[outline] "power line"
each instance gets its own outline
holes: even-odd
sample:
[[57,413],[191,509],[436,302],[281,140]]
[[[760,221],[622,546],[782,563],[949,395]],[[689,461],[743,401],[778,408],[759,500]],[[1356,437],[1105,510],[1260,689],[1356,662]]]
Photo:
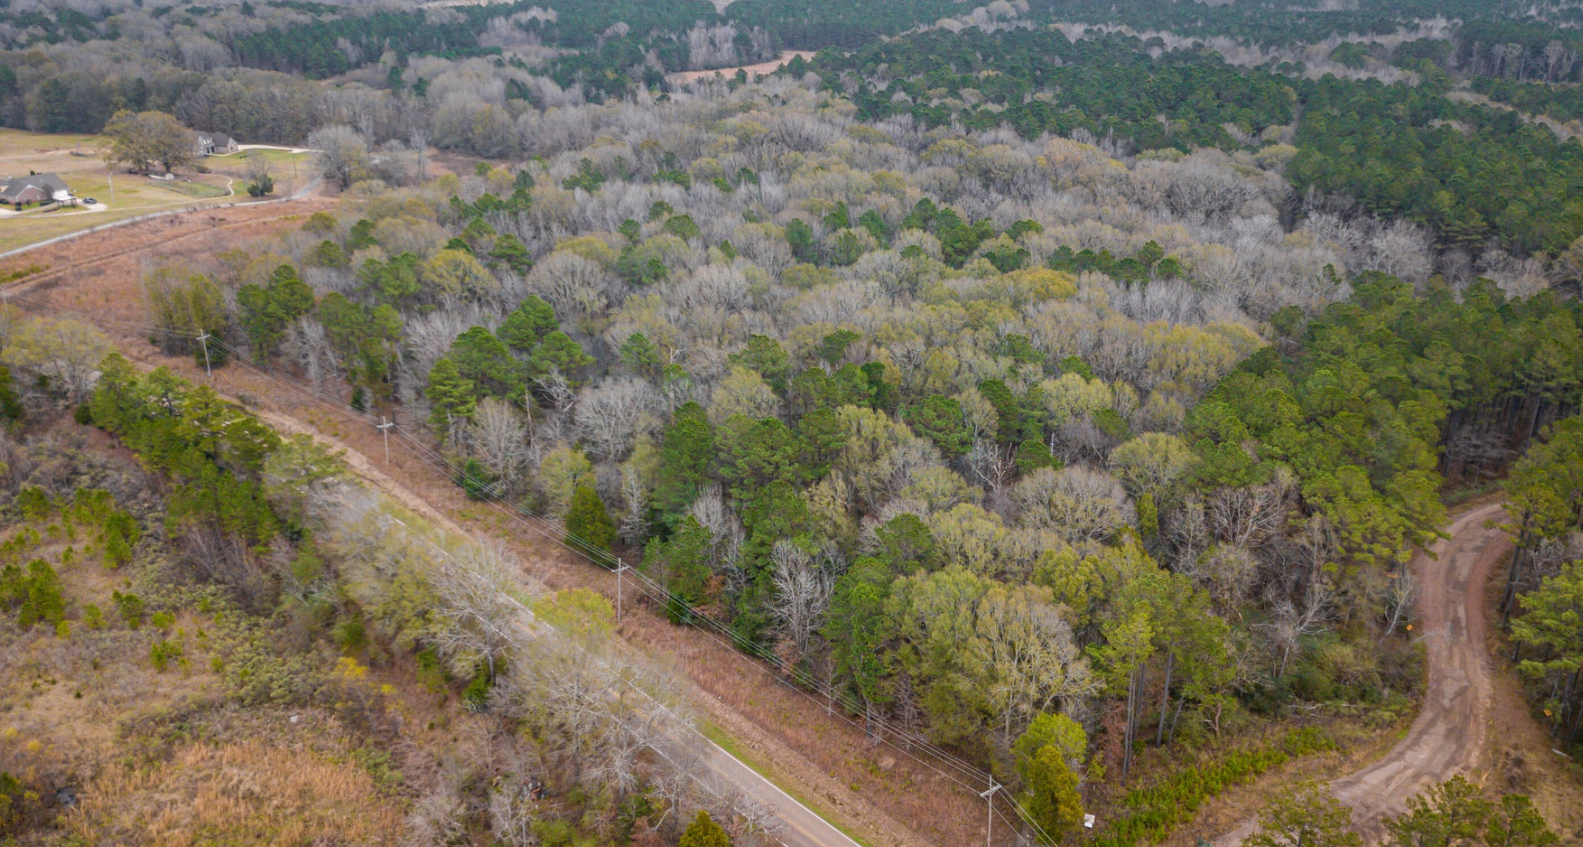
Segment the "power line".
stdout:
[[[820,702],[805,687],[854,711],[862,710],[867,723],[881,727],[877,740],[965,789],[978,793],[978,789],[892,741],[889,736],[899,737],[970,779],[995,785],[993,776],[953,755],[921,737],[880,717],[871,717],[866,706],[803,672],[682,600],[693,628],[723,647],[730,646],[766,662],[801,684],[802,688],[776,676],[771,678],[818,706]],[[610,572],[626,567],[619,559],[549,520],[503,498],[496,484],[473,475],[392,421],[386,425],[409,443],[409,452],[424,463],[458,477],[473,490],[485,494],[484,502],[514,521]],[[212,335],[207,339],[226,351],[231,357],[290,390],[343,412],[349,412],[372,422],[375,416],[369,411],[355,409],[336,396],[306,384],[268,364],[256,361]],[[137,322],[86,314],[33,302],[33,307],[71,312],[100,323],[110,323],[137,330],[185,340],[192,336]],[[640,570],[630,569],[642,594],[662,607],[677,601],[673,594]],[[1007,799],[1021,818],[1048,839],[1042,827],[1013,796]],[[871,728],[842,713],[840,719],[874,737]],[[26,293],[0,294],[0,300],[28,300]],[[995,807],[991,796],[990,809],[1011,827],[1010,823]],[[728,646],[715,632],[723,635],[731,642]]]
[[[470,483],[471,490],[485,494],[484,500],[513,520],[602,567],[614,571],[625,566],[619,559],[541,516],[505,499],[497,485],[469,474],[461,464],[445,457],[393,422],[375,424],[384,434],[390,427],[409,442],[409,449],[422,461]],[[767,662],[803,685],[853,711],[864,710],[866,721],[915,745],[974,779],[987,781],[990,775],[883,717],[868,716],[866,707],[844,694],[835,694],[834,689],[781,659],[692,605],[686,604],[688,620],[718,643],[723,643],[709,632],[711,628],[730,640],[736,649]],[[335,396],[308,385],[266,363],[260,362],[211,335],[211,341],[237,361],[255,369],[267,378],[314,401],[330,405],[343,412],[351,412],[373,421],[373,413],[352,408]],[[646,574],[632,570],[645,596],[662,606],[677,601],[670,591]],[[188,336],[151,325],[109,317],[102,321],[145,332],[186,340]],[[861,726],[845,714],[841,718],[854,727]],[[806,697],[808,693],[791,684],[791,689]]]
[[[253,361],[233,348],[227,346],[206,333],[198,339],[200,343],[210,340],[223,347],[239,360],[252,366],[294,390],[307,393],[315,400],[325,402],[319,393],[287,377],[282,376],[272,368]],[[678,763],[661,748],[648,742],[645,747],[665,759],[678,772],[686,775],[715,796],[725,799],[716,787],[708,784],[696,773]],[[666,705],[640,686],[632,685],[626,687],[641,695],[678,724],[686,728],[708,743],[708,739]],[[392,521],[404,527],[410,534],[425,542],[447,561],[454,561],[454,555],[437,544],[425,534],[415,529],[394,515],[387,515]],[[555,630],[554,626],[535,615],[532,610],[516,598],[508,594],[503,596],[536,624]],[[609,664],[572,638],[564,637],[565,641],[607,672],[611,671]],[[111,318],[108,322],[182,338],[187,336],[169,332],[159,328]],[[751,794],[747,788],[729,774],[711,767],[714,774],[734,786],[745,795]],[[745,818],[749,817],[743,810],[733,804],[733,809]],[[619,694],[606,684],[603,689],[619,698]],[[382,427],[394,427],[394,422],[381,424]],[[611,672],[610,677],[620,678],[618,674]],[[11,300],[13,295],[4,298]]]
[[[573,638],[566,636],[515,597],[508,594],[501,595],[537,626],[542,626],[561,635],[564,641],[607,672],[606,678],[620,678],[619,674],[614,673],[607,662]],[[675,713],[671,708],[640,686],[628,684],[627,688],[645,697],[677,724],[687,729],[704,741],[709,741],[691,723]],[[683,766],[657,745],[645,742],[643,746],[666,760],[678,773],[686,775],[715,796],[725,799],[715,787],[708,784],[693,770]],[[454,562],[455,556],[395,515],[386,516],[429,545],[446,561]],[[711,767],[715,775],[734,785],[746,796],[750,791],[733,777],[717,768]],[[603,706],[579,691],[578,696],[591,706],[599,707]],[[620,695],[609,685],[603,685],[604,690],[620,699]],[[745,818],[750,816],[733,803],[733,809]]]
[[[607,570],[623,567],[621,562],[602,549],[564,530],[560,526],[505,499],[497,485],[469,474],[464,467],[432,449],[411,434],[391,422],[400,437],[406,438],[417,458],[470,484],[471,489],[486,495],[485,500],[508,517]],[[834,689],[786,662],[690,604],[685,604],[689,622],[716,630],[730,640],[737,649],[769,663],[804,686],[855,711],[864,710],[866,721],[917,746],[974,779],[989,780],[989,775],[918,736],[881,717],[869,717],[867,708],[848,696],[835,694]],[[227,351],[234,359],[251,367],[286,388],[315,400],[372,420],[372,413],[352,408],[335,397],[305,384],[267,364],[256,361],[217,338],[213,338],[215,345]],[[633,571],[644,594],[661,606],[677,601],[673,594],[646,574]],[[185,340],[187,336],[157,327],[114,318],[104,320],[143,332],[151,332]],[[844,714],[841,718],[856,728],[860,724]],[[808,695],[796,686],[787,686],[801,695]],[[862,726],[866,734],[872,734],[869,726]],[[534,521],[541,526],[531,526],[526,520]]]

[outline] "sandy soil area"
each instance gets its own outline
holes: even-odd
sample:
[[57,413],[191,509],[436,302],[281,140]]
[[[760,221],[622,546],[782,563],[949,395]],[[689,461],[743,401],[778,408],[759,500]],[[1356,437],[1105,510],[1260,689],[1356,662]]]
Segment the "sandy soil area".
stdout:
[[719,76],[727,79],[735,75],[738,70],[744,71],[751,78],[755,75],[767,75],[775,72],[788,63],[795,57],[800,56],[806,60],[811,59],[816,54],[812,51],[783,51],[776,59],[754,64],[722,69],[681,72],[668,75],[668,79],[674,83],[683,84]]

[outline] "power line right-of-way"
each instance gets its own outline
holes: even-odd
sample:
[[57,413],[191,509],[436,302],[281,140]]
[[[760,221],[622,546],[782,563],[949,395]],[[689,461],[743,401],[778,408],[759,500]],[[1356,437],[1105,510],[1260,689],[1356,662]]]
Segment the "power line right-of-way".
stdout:
[[[676,597],[642,570],[629,567],[616,556],[568,532],[561,525],[503,497],[496,484],[469,474],[459,463],[438,452],[396,422],[357,408],[268,364],[260,362],[205,331],[200,333],[205,349],[211,344],[225,351],[227,355],[287,389],[339,412],[359,416],[388,437],[392,431],[413,457],[482,494],[482,502],[523,528],[564,548],[608,572],[630,575],[641,594],[661,608],[678,601],[684,604],[687,623],[720,646],[743,652],[771,666],[756,665],[775,681],[820,707],[839,702],[843,710],[826,709],[830,714],[958,786],[985,798],[993,816],[1015,832],[1016,827],[995,804],[995,795],[1004,795],[1017,817],[1050,844],[1048,834],[1016,798],[999,788],[992,774],[965,761],[920,736],[882,717],[871,716],[853,696],[817,679],[742,636],[733,629]],[[75,312],[90,321],[117,325],[134,332],[184,339],[200,338],[139,322]],[[35,308],[69,311],[35,301],[25,293],[4,293],[0,301],[18,300]],[[847,710],[864,713],[866,725],[847,714]],[[916,747],[938,763],[919,757]],[[988,791],[969,783],[987,786]]]

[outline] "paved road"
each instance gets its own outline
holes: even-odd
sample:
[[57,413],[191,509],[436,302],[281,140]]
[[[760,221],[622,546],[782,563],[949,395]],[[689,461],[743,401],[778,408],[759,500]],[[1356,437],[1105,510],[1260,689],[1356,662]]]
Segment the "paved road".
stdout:
[[855,841],[728,752],[711,741],[703,757],[709,767],[722,778],[734,784],[772,810],[782,825],[775,836],[786,847],[859,847]]
[[[687,729],[691,739],[673,739],[695,749],[697,758],[722,780],[751,796],[773,814],[780,824],[775,835],[785,847],[860,847],[856,842],[739,759],[695,730]],[[281,413],[255,408],[253,412],[273,428],[287,434],[306,434],[339,453],[353,473],[374,488],[457,535],[465,537],[468,533],[442,512],[386,474],[364,455],[344,442],[325,434],[294,417]]]
[[[1509,536],[1497,527],[1505,520],[1504,504],[1494,504],[1461,515],[1447,530],[1448,538],[1432,546],[1436,559],[1421,554],[1414,560],[1419,586],[1417,634],[1426,647],[1427,684],[1420,712],[1405,737],[1384,758],[1331,784],[1335,796],[1353,809],[1355,827],[1370,844],[1383,840],[1383,819],[1403,812],[1407,800],[1430,786],[1477,767],[1484,750],[1492,692],[1492,678],[1485,638],[1484,588],[1493,565],[1510,546]],[[1216,847],[1235,847],[1257,829],[1253,820],[1216,840]]]
[[[722,780],[750,795],[770,811],[780,823],[776,835],[785,847],[860,847],[856,842],[730,753],[694,730],[688,730],[694,737],[687,744],[697,751],[698,759]],[[372,487],[463,538],[470,534],[431,504],[383,472],[366,456],[349,445],[290,415],[252,406],[251,411],[267,424],[284,434],[305,434],[340,453],[349,468]],[[281,202],[302,197],[320,181],[291,197],[267,202]],[[152,244],[127,252],[137,252],[158,247]],[[107,257],[99,257],[84,264],[100,261]],[[302,385],[303,392],[311,394],[311,390]],[[30,305],[25,301],[19,301],[27,309]]]

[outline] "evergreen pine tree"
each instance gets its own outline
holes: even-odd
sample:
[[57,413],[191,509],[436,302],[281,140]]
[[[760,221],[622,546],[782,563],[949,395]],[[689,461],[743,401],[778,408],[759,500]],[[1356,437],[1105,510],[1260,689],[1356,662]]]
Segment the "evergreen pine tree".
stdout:
[[461,373],[455,362],[447,358],[437,360],[430,373],[426,396],[431,408],[429,423],[442,436],[448,431],[452,420],[470,418],[475,408],[474,386]]
[[677,847],[731,847],[731,841],[723,829],[715,823],[706,811],[700,810],[694,821],[683,834]]
[[574,490],[565,520],[565,527],[568,539],[578,539],[599,550],[609,552],[616,537],[616,527],[603,502],[595,490],[588,486],[579,486]]

